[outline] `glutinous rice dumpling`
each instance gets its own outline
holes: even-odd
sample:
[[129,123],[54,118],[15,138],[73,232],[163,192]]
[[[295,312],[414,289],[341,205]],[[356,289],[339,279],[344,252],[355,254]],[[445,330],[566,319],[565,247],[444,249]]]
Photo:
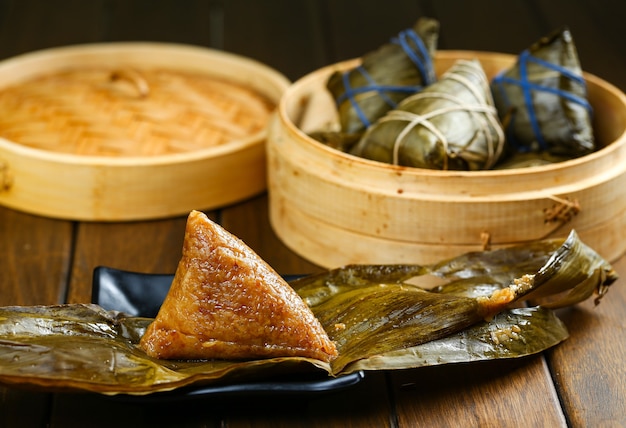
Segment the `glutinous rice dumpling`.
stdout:
[[529,152],[554,161],[570,159],[588,154],[595,149],[595,145],[591,120],[593,110],[587,99],[587,90],[572,35],[567,28],[562,28],[541,39],[519,54],[516,64],[495,76],[491,83],[494,100],[501,120],[505,124],[506,142],[505,153],[509,156],[528,158]]
[[361,133],[372,123],[387,111],[395,107],[399,101],[436,81],[432,59],[436,49],[439,30],[439,22],[429,18],[420,18],[413,27],[402,32],[388,43],[363,56],[361,65],[351,70],[332,73],[327,82],[327,87],[335,100],[337,106],[342,133]]
[[275,271],[242,241],[209,219],[203,212],[192,211],[188,218],[183,245],[183,253],[170,289],[155,320],[149,325],[139,344],[150,357],[164,359],[220,359],[224,360],[300,356],[329,361],[337,355],[336,347],[308,306]]
[[489,82],[479,60],[458,60],[438,81],[406,99],[371,126],[350,152],[354,155],[373,160],[399,165],[421,168],[444,170],[479,170],[488,169],[493,166],[501,154],[504,143],[504,134],[493,101],[489,86]]

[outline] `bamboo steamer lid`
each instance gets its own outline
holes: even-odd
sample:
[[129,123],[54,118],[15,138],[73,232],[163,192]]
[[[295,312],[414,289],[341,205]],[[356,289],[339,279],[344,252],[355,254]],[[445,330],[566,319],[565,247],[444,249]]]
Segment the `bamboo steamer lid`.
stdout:
[[[294,83],[282,97],[277,117],[271,122],[268,140],[269,208],[272,227],[283,242],[297,253],[320,266],[331,268],[352,263],[432,263],[470,251],[501,247],[554,237],[564,237],[574,228],[584,241],[609,260],[616,260],[626,249],[626,96],[612,85],[592,75],[586,74],[589,100],[594,108],[594,130],[601,149],[587,156],[556,164],[515,169],[472,172],[438,171],[390,165],[356,157],[330,148],[308,137],[305,133],[328,128],[337,121],[334,104],[324,85],[332,72],[353,67],[357,61],[348,61],[317,70]],[[446,71],[457,59],[478,58],[489,77],[516,61],[513,55],[466,51],[440,51],[434,60],[438,72]]]
[[156,218],[184,214],[193,209],[210,209],[229,204],[264,191],[266,187],[265,141],[268,119],[290,82],[277,71],[250,59],[201,47],[158,43],[109,43],[63,47],[35,52],[15,57],[0,63],[0,205],[46,216],[69,219],[112,221]]

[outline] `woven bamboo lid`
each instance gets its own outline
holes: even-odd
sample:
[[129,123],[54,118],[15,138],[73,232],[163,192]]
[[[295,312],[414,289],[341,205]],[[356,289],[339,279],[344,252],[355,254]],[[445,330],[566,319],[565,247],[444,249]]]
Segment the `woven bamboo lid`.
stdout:
[[185,213],[192,209],[214,208],[248,197],[265,189],[265,132],[268,120],[289,82],[277,72],[255,61],[222,52],[197,47],[155,43],[112,43],[58,48],[22,55],[0,63],[0,184],[0,203],[18,209],[54,217],[93,220],[120,220],[160,217]]
[[193,151],[228,143],[232,140],[249,137],[264,129],[274,105],[259,93],[241,85],[197,73],[166,69],[132,69],[118,70],[104,66],[99,68],[74,68],[43,76],[5,88],[0,93],[0,136],[19,144],[48,151],[93,156],[154,156]]

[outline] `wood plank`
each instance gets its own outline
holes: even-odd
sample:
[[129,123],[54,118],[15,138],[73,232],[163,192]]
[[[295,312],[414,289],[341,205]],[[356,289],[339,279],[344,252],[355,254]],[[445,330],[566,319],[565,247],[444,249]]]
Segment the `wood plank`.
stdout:
[[[150,273],[173,273],[180,259],[186,221],[186,217],[140,222],[101,223],[97,222],[80,223],[77,228],[76,245],[67,302],[74,303],[91,301],[92,274],[95,267],[102,265],[132,271]],[[94,394],[56,394],[51,409],[51,426],[80,426],[103,427],[127,423],[134,427],[153,426],[155,421],[155,409],[151,413],[141,404],[113,400]],[[189,426],[202,426],[199,422]],[[165,422],[166,418],[161,415],[160,420]],[[107,411],[102,413],[104,407]]]
[[[0,290],[0,305],[18,305],[53,304],[62,302],[65,298],[72,256],[73,224],[67,221],[50,219],[21,213],[0,207]],[[45,0],[24,1],[20,0],[7,0],[0,5],[0,58],[4,59],[18,54],[55,46],[99,41],[102,33],[101,19],[104,0],[94,0],[87,2],[80,0],[59,0],[52,2]],[[12,388],[0,388],[0,426],[40,427],[47,426],[50,408],[51,394],[33,392]]]
[[[0,306],[19,305],[48,305],[62,302],[67,282],[72,250],[72,222],[49,219],[15,211],[4,207],[0,207],[0,291]],[[40,427],[45,425],[49,409],[50,394],[29,392],[18,389],[0,387],[0,426]]]
[[81,223],[78,227],[75,252],[68,298],[69,303],[90,302],[93,269],[98,266],[106,266],[124,270],[148,273],[174,273],[180,258],[186,220],[186,216],[178,218],[140,222],[100,223]]
[[161,402],[134,402],[126,399],[105,397],[94,394],[74,394],[56,395],[52,408],[51,427],[109,427],[114,426],[138,428],[160,426],[193,427],[295,427],[339,427],[380,427],[388,425],[389,404],[381,393],[386,390],[384,374],[379,373],[368,377],[360,384],[346,391],[305,394],[256,394],[201,398],[189,400]]
[[479,50],[517,54],[544,34],[541,17],[534,8],[534,2],[519,1],[497,2],[486,0],[467,2],[452,0],[431,1],[426,10],[433,17],[439,20],[441,25],[439,47],[443,49]]
[[359,8],[348,2],[329,2],[328,8],[329,12],[328,25],[333,51],[333,61],[337,61],[360,56],[378,47],[400,31],[410,27],[420,17],[431,17],[440,21],[439,49],[459,49],[517,53],[543,34],[543,29],[535,11],[530,3],[520,1],[501,3],[486,1],[463,2],[455,0],[442,0],[440,1],[410,1],[394,2],[392,7],[388,7],[385,1],[371,1],[362,3]]
[[574,38],[581,64],[584,70],[596,75],[619,87],[622,91],[626,91],[626,75],[623,71],[626,67],[626,47],[622,30],[624,18],[626,14],[626,3],[608,0],[586,1],[573,2],[565,0],[541,2],[541,12],[550,28],[557,28],[566,24],[570,29]]
[[428,16],[425,7],[416,1],[402,0],[391,3],[380,1],[371,1],[356,3],[344,1],[337,2],[333,1],[328,2],[326,12],[326,25],[325,32],[331,54],[331,62],[341,61],[359,57],[373,50],[386,43],[401,31],[411,27],[419,17]]
[[193,400],[185,402],[134,402],[130,400],[118,398],[111,398],[95,394],[57,394],[54,399],[49,427],[53,428],[57,427],[62,428],[72,427],[81,428],[87,427],[94,428],[116,427],[125,428],[171,427],[204,428],[221,427],[220,407],[213,404],[215,400]]
[[[570,2],[462,2],[450,0],[408,2],[364,1],[353,11],[346,2],[291,1],[257,2],[250,0],[211,1],[189,0],[182,7],[179,1],[117,0],[7,0],[0,3],[0,58],[50,46],[107,40],[159,40],[215,46],[261,60],[294,79],[328,63],[364,53],[411,24],[418,13],[442,20],[441,49],[480,49],[516,53],[561,22],[571,25],[585,69],[625,89],[626,50],[620,32],[625,5],[605,0]],[[548,354],[548,366],[540,356],[512,363],[461,366],[391,373],[393,396],[388,396],[384,374],[376,374],[348,393],[314,397],[287,397],[276,401],[247,399],[243,408],[241,398],[160,405],[139,405],[86,394],[57,395],[52,405],[47,394],[0,388],[0,426],[227,426],[414,426],[417,421],[427,426],[455,425],[461,420],[466,425],[506,426],[521,417],[525,425],[565,425],[565,418],[571,426],[626,426],[623,315],[626,298],[622,278],[597,309],[588,303],[561,312],[573,336]],[[70,222],[41,218],[0,207],[0,304],[50,304],[63,300],[71,271],[69,301],[89,301],[92,269],[100,264],[148,272],[173,272],[180,255],[185,218],[118,224],[87,223],[76,226],[76,255],[72,265],[74,225]],[[266,198],[262,196],[224,209],[217,218],[282,273],[306,273],[317,267],[289,252],[269,229]],[[561,413],[547,369],[552,369],[559,395],[567,413]],[[626,259],[615,264],[622,277],[626,276]],[[397,399],[397,417],[391,411],[394,395]],[[549,403],[547,412],[537,408],[544,402]]]
[[574,307],[559,310],[559,316],[566,324],[570,332],[570,338],[552,350],[549,354],[550,367],[571,427],[605,426],[610,427],[626,426],[626,366],[624,362],[626,350],[624,311],[626,307],[626,258],[622,257],[614,266],[621,278],[611,286],[608,293],[598,306],[594,306],[593,301],[587,301]]
[[107,18],[106,39],[112,41],[160,41],[176,43],[194,44],[204,46],[212,46],[212,26],[214,22],[211,18],[213,2],[200,0],[186,0],[183,5],[176,1],[132,0],[109,0],[107,6]]
[[104,29],[102,17],[106,0],[91,0],[86,2],[82,0],[57,0],[53,1],[45,0],[10,0],[2,2],[3,12],[0,16],[0,58],[5,58],[30,51],[52,47],[74,44],[96,42],[102,39]]
[[533,357],[515,361],[497,361],[426,368],[417,370],[394,373],[395,393],[399,426],[417,426],[440,427],[458,426],[461,420],[463,426],[483,426],[512,427],[527,426],[566,427],[566,421],[559,404],[558,398],[549,381],[549,372],[542,357]]
[[71,258],[72,244],[72,222],[50,219],[23,213],[0,206],[0,284],[0,305],[48,305],[63,302]]
[[295,254],[281,242],[272,230],[269,221],[267,195],[262,195],[239,204],[223,209],[220,221],[222,225],[230,232],[241,239],[275,269],[279,273],[284,275],[317,273],[323,269]]
[[278,399],[267,399],[255,403],[249,401],[245,413],[232,408],[225,414],[225,425],[234,428],[254,427],[259,428],[305,428],[347,428],[356,427],[360,428],[393,426],[389,416],[391,412],[391,405],[386,395],[387,387],[384,373],[371,373],[361,383],[345,391],[316,395],[301,395],[283,396]]
[[320,3],[315,0],[308,0],[295,2],[288,0],[274,0],[270,2],[261,2],[253,0],[231,0],[223,3],[224,21],[224,49],[228,51],[246,56],[260,61],[281,72],[293,80],[328,63],[329,59],[326,54]]

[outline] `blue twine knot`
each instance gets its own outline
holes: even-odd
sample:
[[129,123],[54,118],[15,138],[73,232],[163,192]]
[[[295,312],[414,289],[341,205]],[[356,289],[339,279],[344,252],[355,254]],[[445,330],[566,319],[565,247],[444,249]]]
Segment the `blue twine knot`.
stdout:
[[[421,90],[423,86],[379,85],[371,76],[363,66],[359,66],[352,70],[344,72],[342,76],[342,80],[344,87],[344,93],[335,100],[337,106],[341,105],[346,99],[349,100],[357,115],[364,126],[369,127],[371,123],[357,102],[355,97],[359,94],[370,92],[376,92],[391,109],[395,108],[398,105],[386,94],[391,93],[404,93],[408,96]],[[413,29],[408,29],[399,33],[398,37],[391,39],[391,43],[400,46],[419,71],[424,86],[432,84],[436,79],[432,62],[429,52],[419,35]],[[352,71],[361,74],[369,84],[354,89],[350,84],[349,78]]]
[[[541,59],[531,55],[529,51],[525,50],[519,56],[518,64],[520,77],[519,80],[504,75],[506,70],[501,72],[493,78],[493,84],[498,88],[506,106],[510,107],[512,104],[504,89],[506,83],[521,87],[524,99],[524,103],[528,112],[530,125],[534,135],[539,145],[542,150],[547,150],[548,146],[542,133],[541,130],[532,98],[532,91],[541,91],[554,94],[584,107],[591,115],[592,107],[585,98],[559,89],[531,82],[528,78],[528,63],[534,63],[551,70],[557,71],[565,77],[581,85],[586,89],[586,84],[583,78],[567,69],[556,64]],[[515,120],[515,112],[513,112],[507,132],[507,140],[520,151],[530,151],[530,148],[522,145],[512,136],[512,131]]]

